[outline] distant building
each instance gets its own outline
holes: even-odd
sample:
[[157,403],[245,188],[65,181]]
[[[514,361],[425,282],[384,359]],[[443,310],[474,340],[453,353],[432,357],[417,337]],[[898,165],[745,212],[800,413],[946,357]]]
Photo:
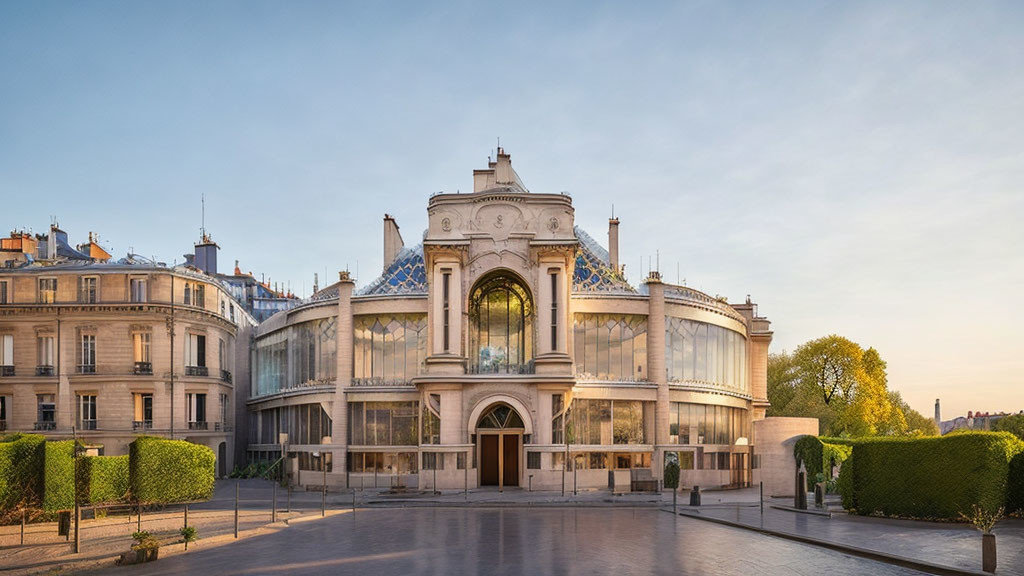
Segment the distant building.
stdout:
[[219,475],[229,473],[236,460],[235,424],[245,425],[245,403],[249,385],[249,341],[256,322],[221,280],[187,264],[172,267],[133,255],[114,261],[90,233],[89,242],[72,249],[65,233],[54,224],[46,237],[15,232],[0,245],[0,430],[39,433],[51,439],[70,439],[73,427],[81,440],[108,455],[126,454],[128,444],[140,433],[189,440],[215,450]]
[[990,431],[995,423],[1003,418],[1015,414],[1003,412],[998,413],[980,412],[969,411],[966,416],[962,416],[939,423],[940,434],[944,435],[955,430],[971,430]]

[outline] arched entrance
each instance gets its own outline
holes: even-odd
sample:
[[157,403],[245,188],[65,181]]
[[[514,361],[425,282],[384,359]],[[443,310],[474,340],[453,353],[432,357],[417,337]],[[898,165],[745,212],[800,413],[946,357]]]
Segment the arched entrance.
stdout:
[[497,403],[486,410],[478,421],[476,430],[480,481],[480,486],[498,486],[500,490],[508,486],[518,486],[520,474],[520,457],[525,424],[516,410],[506,403]]

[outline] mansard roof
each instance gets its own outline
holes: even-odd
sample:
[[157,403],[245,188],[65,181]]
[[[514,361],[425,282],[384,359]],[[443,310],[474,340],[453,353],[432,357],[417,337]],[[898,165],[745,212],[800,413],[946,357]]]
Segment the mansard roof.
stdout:
[[426,295],[428,290],[422,243],[412,248],[403,248],[389,265],[382,275],[365,287],[358,291],[358,295],[363,296],[386,295]]
[[586,293],[636,294],[637,290],[629,284],[621,273],[611,268],[607,250],[601,246],[588,234],[577,226],[573,228],[579,242],[576,258],[573,282],[573,292]]

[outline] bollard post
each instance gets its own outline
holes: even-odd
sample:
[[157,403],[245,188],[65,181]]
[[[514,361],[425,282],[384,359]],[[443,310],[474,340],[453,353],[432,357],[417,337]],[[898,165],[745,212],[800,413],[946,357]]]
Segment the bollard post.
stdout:
[[272,523],[277,522],[276,495],[276,486],[277,486],[276,482],[273,484],[272,499],[272,520],[271,518]]
[[322,503],[322,517],[325,517],[326,503],[326,469],[325,454],[321,456],[321,465],[323,470]]
[[286,513],[290,513],[290,500],[291,498],[292,488],[290,484],[287,488]]
[[574,461],[573,472],[573,495],[576,496],[578,492],[577,491],[577,467]]
[[763,517],[764,508],[763,489],[763,481],[759,482],[760,488],[760,513]]
[[432,487],[432,491],[436,494],[438,493],[437,488],[436,476],[437,474],[437,453],[435,453],[435,459],[433,463],[433,474]]
[[[188,505],[187,502],[184,506],[184,527],[188,529]],[[187,552],[188,546],[188,539],[185,539],[184,548]]]
[[468,502],[468,469],[470,461],[468,450],[465,455],[464,476],[464,500]]
[[239,484],[236,480],[236,485],[234,507],[234,538],[237,539],[238,537],[239,515]]
[[21,545],[24,545],[25,536],[26,514],[25,510],[23,508],[21,516]]
[[352,510],[353,514],[355,513],[356,509],[356,492],[353,488],[352,493]]
[[533,474],[529,474],[528,492],[532,492],[532,484]]

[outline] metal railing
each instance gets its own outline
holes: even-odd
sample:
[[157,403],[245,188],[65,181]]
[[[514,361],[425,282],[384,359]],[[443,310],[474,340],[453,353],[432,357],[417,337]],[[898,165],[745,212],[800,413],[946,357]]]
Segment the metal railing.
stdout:
[[188,422],[188,430],[208,430],[208,423],[204,421],[200,422]]
[[153,374],[151,362],[135,362],[134,364],[133,373],[136,375],[151,375]]
[[43,421],[41,422],[35,422],[33,428],[34,430],[41,431],[45,431],[49,430],[51,431],[56,429],[56,423],[53,421]]
[[37,365],[35,372],[36,376],[50,377],[54,375],[54,365]]
[[4,365],[0,367],[0,377],[4,377],[15,376],[15,366],[11,365]]
[[397,379],[386,379],[379,377],[370,377],[366,378],[353,378],[351,381],[351,386],[356,387],[385,387],[412,386],[407,380]]
[[133,431],[142,430],[147,430],[152,429],[153,425],[152,420],[143,420],[141,421],[132,421],[132,427]]
[[83,420],[79,421],[78,426],[79,424],[79,429],[84,430],[98,430],[97,420],[92,419],[90,420]]
[[208,367],[204,366],[185,366],[186,376],[208,376],[209,372]]
[[472,365],[468,367],[467,373],[472,374],[498,374],[521,375],[529,375],[535,373],[534,361],[531,361],[523,364],[512,364]]
[[229,371],[221,369],[221,380],[227,383],[232,383],[232,373]]
[[96,374],[96,366],[93,364],[84,364],[82,365],[77,365],[76,370],[78,374]]
[[7,429],[7,424],[6,420],[0,420],[0,431],[6,431]]

